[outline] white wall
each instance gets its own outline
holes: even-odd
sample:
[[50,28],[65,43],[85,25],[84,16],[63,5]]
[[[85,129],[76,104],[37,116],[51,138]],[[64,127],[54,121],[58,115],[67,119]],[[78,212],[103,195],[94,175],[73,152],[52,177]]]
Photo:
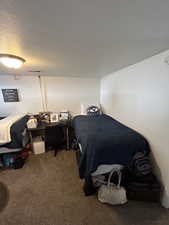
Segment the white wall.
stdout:
[[60,77],[54,78],[56,77],[45,77],[46,91],[47,97],[46,95],[47,103],[47,109],[50,111],[54,111],[59,112],[60,110],[67,109],[72,113],[70,114],[79,114],[80,112],[80,104],[83,103],[98,103],[100,99],[100,81],[99,79],[91,78],[75,78]]
[[[46,98],[47,110],[50,111],[58,112],[64,109],[68,109],[72,114],[76,114],[80,113],[80,103],[98,103],[100,99],[100,80],[93,78],[61,77],[49,77],[45,76],[47,77],[42,77],[42,83],[46,91]],[[12,112],[26,112],[35,113],[43,110],[41,94],[40,89],[40,85],[39,80],[37,76],[18,76],[17,80],[12,76],[0,76],[0,114],[8,114]],[[4,102],[1,90],[3,88],[18,88],[20,97],[20,102],[16,103],[4,103]]]
[[[35,113],[39,111],[42,111],[42,104],[39,84],[38,77],[32,77],[34,76],[27,77],[25,76],[21,77],[17,77],[17,79],[16,80],[14,76],[7,76],[3,75],[5,76],[0,76],[0,115],[5,114],[3,115],[9,114],[13,112],[26,112]],[[4,88],[17,88],[20,100],[20,102],[14,103],[4,103],[4,102],[1,89],[3,89]]]
[[163,62],[167,56],[169,56],[169,50],[163,53],[150,58],[132,66],[128,67],[113,74],[108,75],[101,80],[101,103],[105,111],[113,117],[118,120],[140,132],[147,138],[150,143],[151,147],[156,163],[156,171],[159,177],[163,182],[165,190],[163,197],[162,202],[165,207],[169,207],[169,65]]

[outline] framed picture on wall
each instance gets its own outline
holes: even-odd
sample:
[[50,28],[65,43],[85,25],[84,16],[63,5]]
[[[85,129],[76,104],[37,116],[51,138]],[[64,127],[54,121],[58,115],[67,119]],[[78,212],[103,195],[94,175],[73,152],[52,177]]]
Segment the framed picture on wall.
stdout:
[[18,91],[17,89],[2,89],[2,91],[4,102],[19,102],[19,98]]

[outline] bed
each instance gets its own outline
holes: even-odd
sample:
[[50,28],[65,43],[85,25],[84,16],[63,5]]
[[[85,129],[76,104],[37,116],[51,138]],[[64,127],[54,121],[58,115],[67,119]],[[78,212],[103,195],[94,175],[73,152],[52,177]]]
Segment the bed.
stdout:
[[79,172],[80,178],[84,178],[87,179],[98,170],[99,166],[110,168],[107,170],[111,170],[111,166],[115,164],[119,164],[125,166],[129,166],[132,162],[134,155],[138,152],[142,152],[148,154],[150,151],[149,145],[147,141],[142,135],[130,128],[126,126],[109,116],[104,114],[95,116],[83,115],[76,116],[73,118],[72,125],[74,129],[76,138],[81,150],[80,154],[79,167]]
[[[28,136],[26,130],[26,125],[29,118],[29,116],[28,115],[24,115],[19,117],[18,118],[15,122],[11,123],[10,130],[10,141],[6,143],[1,141],[0,148],[0,153],[5,153],[21,151],[24,146],[25,146],[28,141]],[[2,120],[7,119],[3,117],[1,117],[0,120],[0,130],[2,125]]]

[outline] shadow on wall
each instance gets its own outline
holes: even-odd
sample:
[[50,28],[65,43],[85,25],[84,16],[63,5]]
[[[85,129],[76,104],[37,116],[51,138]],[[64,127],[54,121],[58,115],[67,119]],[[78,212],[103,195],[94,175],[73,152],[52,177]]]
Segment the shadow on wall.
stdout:
[[6,207],[9,200],[9,191],[6,185],[0,182],[0,212],[2,212],[5,207]]

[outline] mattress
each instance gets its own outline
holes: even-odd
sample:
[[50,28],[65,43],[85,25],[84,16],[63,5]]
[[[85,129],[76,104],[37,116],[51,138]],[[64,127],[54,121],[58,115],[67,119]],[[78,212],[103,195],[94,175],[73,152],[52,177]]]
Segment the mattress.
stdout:
[[15,149],[20,149],[26,144],[28,140],[28,136],[26,130],[26,125],[29,118],[29,116],[27,115],[25,116],[13,124],[10,129],[11,138],[11,142],[3,145],[0,145],[0,148],[14,149],[17,150]]
[[21,148],[15,148],[17,149],[14,148],[12,149],[4,147],[1,147],[0,150],[0,154],[8,153],[21,151],[23,149]]
[[109,116],[104,114],[97,116],[88,116],[80,115],[73,118],[72,125],[75,131],[75,135],[78,141],[81,145],[82,155],[80,162],[79,169],[80,177],[84,178],[88,177],[96,171],[100,165],[108,165],[111,169],[111,165],[118,164],[125,166],[131,165],[134,155],[138,152],[143,152],[146,154],[150,153],[149,145],[146,139],[142,135]]

